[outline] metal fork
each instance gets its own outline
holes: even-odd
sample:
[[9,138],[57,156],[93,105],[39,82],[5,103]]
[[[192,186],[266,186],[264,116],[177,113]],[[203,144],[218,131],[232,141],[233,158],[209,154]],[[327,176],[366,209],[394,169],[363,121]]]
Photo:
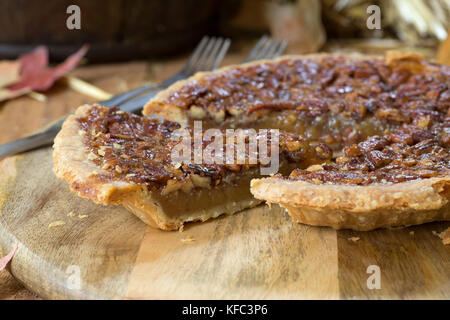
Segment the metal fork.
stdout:
[[274,39],[265,35],[259,39],[259,40],[255,46],[252,49],[248,55],[243,61],[243,63],[261,59],[272,59],[276,58],[282,54],[285,50],[288,42],[285,40]]
[[[264,34],[259,40],[256,45],[252,48],[250,52],[242,62],[243,63],[250,62],[255,60],[266,59],[272,59],[276,58],[282,54],[286,48],[288,42],[285,40],[281,40],[272,38]],[[156,96],[158,92],[152,92],[123,103],[120,107],[123,111],[134,112],[139,110],[151,99]]]
[[212,70],[216,68],[223,59],[231,43],[229,39],[217,38],[205,36],[201,40],[183,67],[175,74],[158,84],[141,87],[115,96],[107,100],[101,101],[100,104],[107,107],[119,106],[127,101],[132,99],[148,91],[153,91],[171,84],[181,79],[187,78],[195,73],[195,72],[203,70]]
[[[177,81],[188,77],[199,71],[213,70],[221,63],[230,45],[231,40],[222,38],[208,37],[203,37],[186,63],[179,72],[155,86],[140,88],[98,103],[108,107],[110,107],[124,104],[130,97],[134,97],[140,93],[148,91],[150,88],[154,90],[166,88]],[[61,128],[62,124],[66,118],[66,116],[48,126],[41,132],[0,146],[0,159],[6,156],[13,155],[22,152],[45,146],[52,144],[54,138]],[[135,108],[125,108],[124,111],[136,111]]]

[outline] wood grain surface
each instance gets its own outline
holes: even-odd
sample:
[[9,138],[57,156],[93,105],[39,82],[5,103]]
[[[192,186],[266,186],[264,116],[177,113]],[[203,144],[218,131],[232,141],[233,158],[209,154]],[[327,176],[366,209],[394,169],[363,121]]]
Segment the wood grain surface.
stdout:
[[[121,298],[140,299],[271,299],[428,298],[450,299],[450,251],[433,232],[440,232],[450,225],[446,222],[408,228],[365,232],[339,231],[296,224],[278,207],[261,206],[232,216],[227,216],[204,223],[188,224],[183,232],[168,232],[149,228],[122,207],[100,206],[72,194],[66,183],[55,178],[51,170],[51,149],[47,148],[1,161],[3,204],[0,219],[0,240],[6,251],[19,246],[11,265],[12,274],[34,292],[44,298],[101,299]],[[379,266],[381,273],[381,289],[369,290],[366,284],[369,275],[366,271],[369,265]],[[80,271],[81,285],[79,289],[70,286],[73,265]],[[56,221],[64,224],[52,227]]]
[[[15,245],[20,246],[10,265],[11,274],[34,293],[26,293],[24,298],[35,298],[34,292],[42,298],[128,298],[133,299],[156,298],[195,298],[219,299],[223,298],[274,299],[326,298],[337,299],[394,298],[450,299],[450,247],[443,245],[436,233],[450,226],[448,221],[401,229],[386,229],[369,232],[337,231],[327,228],[318,228],[292,223],[289,217],[277,207],[261,206],[232,216],[222,217],[202,224],[196,223],[187,225],[184,232],[166,232],[149,228],[121,207],[99,206],[72,194],[65,183],[56,179],[51,171],[51,149],[44,149],[0,161],[0,246],[4,255]],[[27,135],[53,120],[92,100],[59,86],[48,93],[49,100],[45,104],[26,98],[17,99],[0,106],[0,143]],[[76,75],[114,93],[133,88],[147,81],[159,81],[179,68],[183,58],[162,63],[135,62],[120,65],[87,67],[77,70]],[[369,265],[380,266],[382,288],[370,290],[366,285],[369,275],[366,271]],[[9,277],[3,277],[0,292],[7,286],[17,291],[1,298],[23,298],[23,287]],[[81,278],[81,289],[72,289],[70,283],[70,266],[79,267]],[[228,57],[226,63],[239,61],[243,54],[236,51]],[[64,221],[63,225],[49,227],[54,221]]]
[[335,231],[327,228],[316,228],[292,223],[291,219],[277,205],[270,209],[265,205],[231,216],[225,216],[202,224],[198,223],[188,225],[182,233],[161,231],[148,228],[137,259],[128,287],[127,298],[167,299],[339,299],[337,242]]

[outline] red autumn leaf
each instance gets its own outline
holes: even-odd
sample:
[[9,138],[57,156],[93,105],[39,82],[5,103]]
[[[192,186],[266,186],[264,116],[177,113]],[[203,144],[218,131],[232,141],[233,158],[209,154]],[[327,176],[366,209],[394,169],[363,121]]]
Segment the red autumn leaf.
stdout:
[[2,258],[0,258],[0,271],[2,271],[6,266],[10,260],[11,260],[15,253],[17,249],[17,245],[8,255]]
[[0,88],[17,83],[21,79],[26,76],[37,72],[41,69],[47,67],[48,63],[48,49],[44,46],[39,46],[31,52],[20,56],[17,60],[11,61],[5,60],[0,62]]
[[47,47],[43,46],[39,46],[31,52],[23,55],[19,57],[18,61],[21,66],[20,70],[20,74],[23,78],[23,76],[32,74],[48,66],[48,51]]
[[[67,73],[74,69],[80,60],[86,53],[89,47],[86,44],[75,53],[70,56],[62,63],[54,68],[50,68],[42,67],[47,61],[48,51],[42,47],[39,48],[27,56],[22,57],[24,64],[25,62],[24,69],[21,70],[21,77],[20,81],[8,87],[9,90],[13,91],[28,88],[31,90],[44,91],[50,88],[56,80],[63,76]],[[37,67],[41,65],[41,68]]]

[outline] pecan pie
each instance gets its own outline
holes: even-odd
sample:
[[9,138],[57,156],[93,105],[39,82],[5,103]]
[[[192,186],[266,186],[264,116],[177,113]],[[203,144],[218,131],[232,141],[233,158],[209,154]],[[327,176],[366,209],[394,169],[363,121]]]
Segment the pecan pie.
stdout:
[[[449,150],[450,142],[450,68],[425,61],[420,56],[394,53],[389,53],[386,58],[350,55],[330,55],[288,56],[272,61],[261,61],[200,74],[175,84],[158,95],[143,108],[146,118],[99,106],[82,106],[65,123],[54,144],[54,169],[57,176],[69,182],[74,193],[103,204],[122,204],[147,223],[168,230],[177,229],[186,221],[204,220],[226,213],[233,213],[265,201],[282,205],[296,221],[309,224],[364,230],[390,226],[418,224],[435,220],[449,220],[450,178]],[[203,129],[217,128],[223,132],[230,128],[253,129],[280,129],[279,144],[280,172],[275,176],[261,178],[260,169],[268,164],[249,161],[255,151],[247,149],[241,155],[245,160],[243,164],[235,159],[227,164],[193,164],[173,161],[171,154],[180,142],[180,130],[193,134],[196,120],[202,120]],[[259,134],[257,139],[273,141],[272,134]],[[201,150],[206,150],[211,145],[202,141]]]

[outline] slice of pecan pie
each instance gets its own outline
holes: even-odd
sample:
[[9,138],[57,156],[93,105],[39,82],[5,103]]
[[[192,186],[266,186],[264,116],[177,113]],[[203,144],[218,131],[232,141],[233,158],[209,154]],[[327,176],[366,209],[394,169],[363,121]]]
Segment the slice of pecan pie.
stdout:
[[[96,105],[92,106],[86,105],[79,108],[75,114],[66,120],[61,131],[55,139],[54,150],[54,170],[57,176],[69,182],[72,192],[101,204],[123,205],[146,223],[167,230],[179,229],[186,221],[203,221],[222,214],[231,214],[246,208],[254,206],[261,202],[252,196],[249,190],[251,178],[260,177],[261,168],[270,164],[261,162],[260,157],[251,157],[254,152],[248,143],[244,144],[244,152],[239,155],[235,152],[229,162],[225,157],[227,149],[219,146],[218,152],[204,153],[214,140],[198,139],[201,143],[199,153],[211,154],[210,164],[195,164],[194,155],[199,152],[195,148],[195,140],[188,141],[188,153],[178,160],[172,152],[184,142],[186,137],[179,133],[180,123],[150,119],[121,111],[116,108],[109,109]],[[319,152],[309,146],[307,141],[294,134],[282,133],[278,136],[278,155],[280,172],[287,174],[296,167],[312,162],[331,157],[331,152]],[[271,131],[256,133],[255,140],[265,142],[270,152]],[[245,140],[251,136],[241,130]],[[187,130],[188,137],[193,136],[191,130]],[[236,152],[238,140],[234,139],[232,143],[236,144]]]

